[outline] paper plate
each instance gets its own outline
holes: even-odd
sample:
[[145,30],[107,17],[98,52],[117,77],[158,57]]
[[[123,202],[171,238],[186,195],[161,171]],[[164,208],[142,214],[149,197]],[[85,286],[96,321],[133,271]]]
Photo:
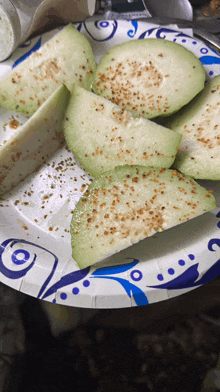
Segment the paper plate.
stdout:
[[[80,270],[71,256],[70,233],[71,212],[88,185],[91,179],[88,175],[78,164],[71,153],[65,147],[60,150],[36,173],[28,178],[4,197],[0,203],[0,274],[2,282],[15,289],[40,299],[76,307],[89,308],[118,308],[145,305],[178,296],[204,284],[216,277],[220,272],[220,212],[216,210],[205,214],[188,222],[153,236],[111,257],[98,265]],[[220,55],[200,41],[173,27],[164,27],[143,22],[120,20],[99,20],[77,24],[77,29],[89,39],[97,60],[111,47],[128,40],[153,38],[170,40],[179,43],[194,53],[204,65],[208,79],[220,73]],[[12,68],[54,35],[59,30],[55,30],[25,43],[5,62],[0,64],[0,76],[4,75]],[[12,121],[17,120],[21,124],[27,121],[25,117],[0,107],[0,123],[1,129],[0,144],[13,133]],[[208,189],[213,189],[218,205],[220,205],[219,183],[203,181],[202,184]]]

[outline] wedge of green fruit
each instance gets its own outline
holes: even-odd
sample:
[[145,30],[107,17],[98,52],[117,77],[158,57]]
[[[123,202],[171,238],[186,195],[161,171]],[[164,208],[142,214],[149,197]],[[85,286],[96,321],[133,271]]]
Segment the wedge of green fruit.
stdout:
[[62,122],[68,100],[70,94],[65,85],[61,85],[26,123],[18,129],[15,133],[0,149],[0,195],[8,191],[22,181],[30,174],[37,170],[57,149],[63,145],[65,141],[62,129]]
[[32,115],[46,100],[57,88],[61,84],[65,84],[70,91],[76,82],[88,89],[91,89],[91,76],[96,67],[96,63],[92,49],[89,42],[73,25],[69,24],[48,41],[38,50],[32,53],[29,57],[19,64],[8,74],[0,80],[0,104],[5,107],[13,111],[22,113],[26,115]]
[[179,150],[175,162],[175,167],[180,171],[191,176],[196,179],[216,180],[220,180],[220,75],[211,80],[207,85],[203,91],[189,104],[174,116],[172,121],[169,120],[169,127],[183,136]]
[[111,48],[101,59],[94,74],[93,81],[93,89],[95,93],[101,95],[119,105],[124,109],[130,110],[134,116],[139,117],[153,118],[158,116],[169,115],[179,110],[182,106],[186,104],[198,93],[204,88],[205,76],[205,72],[203,67],[198,58],[190,51],[178,44],[162,39],[144,39],[129,41]]
[[117,105],[78,86],[74,86],[65,115],[63,127],[66,140],[69,148],[75,155],[84,168],[94,177],[108,170],[114,169],[114,166],[128,164],[138,164],[147,166],[164,167],[168,168],[173,164],[181,139],[181,135],[157,124],[147,119],[139,118],[133,118],[130,112],[121,110]]
[[191,219],[212,209],[216,208],[215,199],[207,190],[200,186],[191,178],[183,175],[174,170],[124,165],[103,174],[92,182],[74,210],[71,225],[71,234],[72,254],[73,258],[81,268],[91,265],[149,236]]

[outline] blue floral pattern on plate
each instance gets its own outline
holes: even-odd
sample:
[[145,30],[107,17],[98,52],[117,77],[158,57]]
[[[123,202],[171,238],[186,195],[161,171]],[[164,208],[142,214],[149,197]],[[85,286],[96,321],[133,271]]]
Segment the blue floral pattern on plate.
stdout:
[[[51,298],[51,301],[56,302],[55,294],[61,290],[60,297],[63,301],[67,299],[67,293],[62,290],[67,287],[67,292],[71,289],[73,294],[77,295],[80,291],[76,285],[82,280],[84,288],[89,287],[92,279],[109,280],[113,280],[121,286],[128,297],[134,299],[136,306],[147,305],[149,302],[148,298],[142,287],[138,286],[146,272],[143,273],[139,259],[133,259],[129,262],[123,264],[97,268],[88,267],[81,270],[76,270],[64,275],[58,280],[54,284],[50,285],[51,280],[59,263],[58,257],[50,251],[40,246],[25,240],[13,239],[9,239],[0,244],[0,273],[8,279],[22,279],[33,268],[37,260],[38,252],[43,250],[53,256],[54,262],[44,282],[42,283],[37,297],[41,299],[46,299]],[[154,285],[148,285],[147,288],[161,290],[178,290],[195,288],[204,284],[210,281],[220,274],[220,257],[200,276],[198,269],[200,262],[196,262],[173,279]],[[211,238],[208,242],[207,247],[210,252],[216,252],[220,245],[220,238]],[[169,275],[174,275],[175,271],[172,264],[168,269]],[[163,274],[157,274],[157,281],[164,281]],[[178,262],[182,267],[187,263],[181,258]],[[187,256],[191,261],[195,261],[195,256],[191,254]],[[4,251],[8,257],[9,254],[11,259],[4,260]],[[29,245],[31,251],[25,249],[25,245]],[[220,221],[218,221],[216,227],[220,229]],[[215,216],[220,218],[220,211]],[[129,270],[130,274],[125,278],[125,276]],[[16,244],[17,249],[13,250]],[[10,254],[7,250],[10,249]]]
[[[94,266],[79,270],[71,258],[70,239],[62,245],[63,237],[69,236],[67,226],[64,235],[58,238],[52,233],[34,224],[34,228],[26,236],[22,236],[23,231],[17,227],[15,236],[13,226],[7,217],[9,209],[13,218],[17,213],[14,207],[17,203],[13,202],[11,207],[5,202],[2,207],[3,216],[0,220],[0,271],[1,281],[18,289],[43,300],[77,306],[90,307],[95,305],[90,298],[97,297],[96,306],[105,307],[105,302],[114,309],[117,296],[117,307],[139,306],[176,296],[202,285],[213,279],[220,274],[220,215],[218,211],[211,214],[212,226],[207,236],[203,239],[199,248],[190,245],[187,255],[185,248],[180,246],[176,255],[170,258],[165,256],[161,262],[153,257],[145,262],[146,255],[136,246],[129,249],[125,255],[121,253],[124,262],[115,262],[110,266]],[[108,48],[126,40],[151,38],[158,39],[167,39],[184,46],[195,53],[205,67],[207,78],[211,78],[219,73],[220,55],[211,48],[184,31],[176,30],[172,28],[150,24],[141,21],[101,20],[97,21],[77,23],[76,28],[89,39],[97,58],[104,54]],[[13,69],[32,53],[40,48],[46,40],[59,30],[54,31],[23,44],[19,51],[19,56],[13,55],[9,62]],[[84,175],[81,171],[76,177],[78,182]],[[27,215],[27,220],[37,221],[32,213],[32,218]],[[46,217],[43,209],[41,221]],[[5,64],[1,64],[0,69],[0,75],[3,68]],[[29,188],[25,188],[26,197]],[[202,252],[206,252],[204,257]]]

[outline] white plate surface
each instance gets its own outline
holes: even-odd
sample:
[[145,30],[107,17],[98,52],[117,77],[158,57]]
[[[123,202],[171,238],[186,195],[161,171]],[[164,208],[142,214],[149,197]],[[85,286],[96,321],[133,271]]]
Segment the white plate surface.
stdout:
[[[9,286],[40,299],[76,307],[95,308],[119,308],[144,305],[168,299],[185,293],[210,281],[220,273],[220,213],[217,209],[167,231],[155,235],[119,253],[95,266],[80,270],[71,256],[70,233],[71,212],[88,185],[91,179],[85,171],[81,169],[71,153],[65,148],[60,150],[35,174],[30,176],[22,183],[5,196],[0,202],[0,280]],[[170,40],[178,43],[190,50],[200,59],[205,68],[208,79],[220,74],[220,55],[200,41],[172,26],[166,27],[141,22],[120,20],[115,21],[105,20],[101,21],[89,21],[76,25],[79,31],[89,39],[98,62],[102,55],[113,46],[128,40],[153,38]],[[0,78],[20,61],[59,31],[55,30],[25,43],[6,61],[0,64]],[[0,107],[0,145],[15,131],[11,127],[13,119],[19,121],[20,126],[27,118]],[[204,187],[214,190],[217,203],[220,207],[219,182],[199,181]]]

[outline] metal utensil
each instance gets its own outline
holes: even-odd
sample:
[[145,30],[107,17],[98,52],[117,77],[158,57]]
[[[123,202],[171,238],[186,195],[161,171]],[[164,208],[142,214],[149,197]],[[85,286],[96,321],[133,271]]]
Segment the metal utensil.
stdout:
[[156,16],[162,18],[166,16],[176,18],[192,21],[193,19],[193,11],[192,6],[188,0],[168,0],[164,1],[158,0],[142,0],[143,3],[146,9],[150,12],[153,17]]

